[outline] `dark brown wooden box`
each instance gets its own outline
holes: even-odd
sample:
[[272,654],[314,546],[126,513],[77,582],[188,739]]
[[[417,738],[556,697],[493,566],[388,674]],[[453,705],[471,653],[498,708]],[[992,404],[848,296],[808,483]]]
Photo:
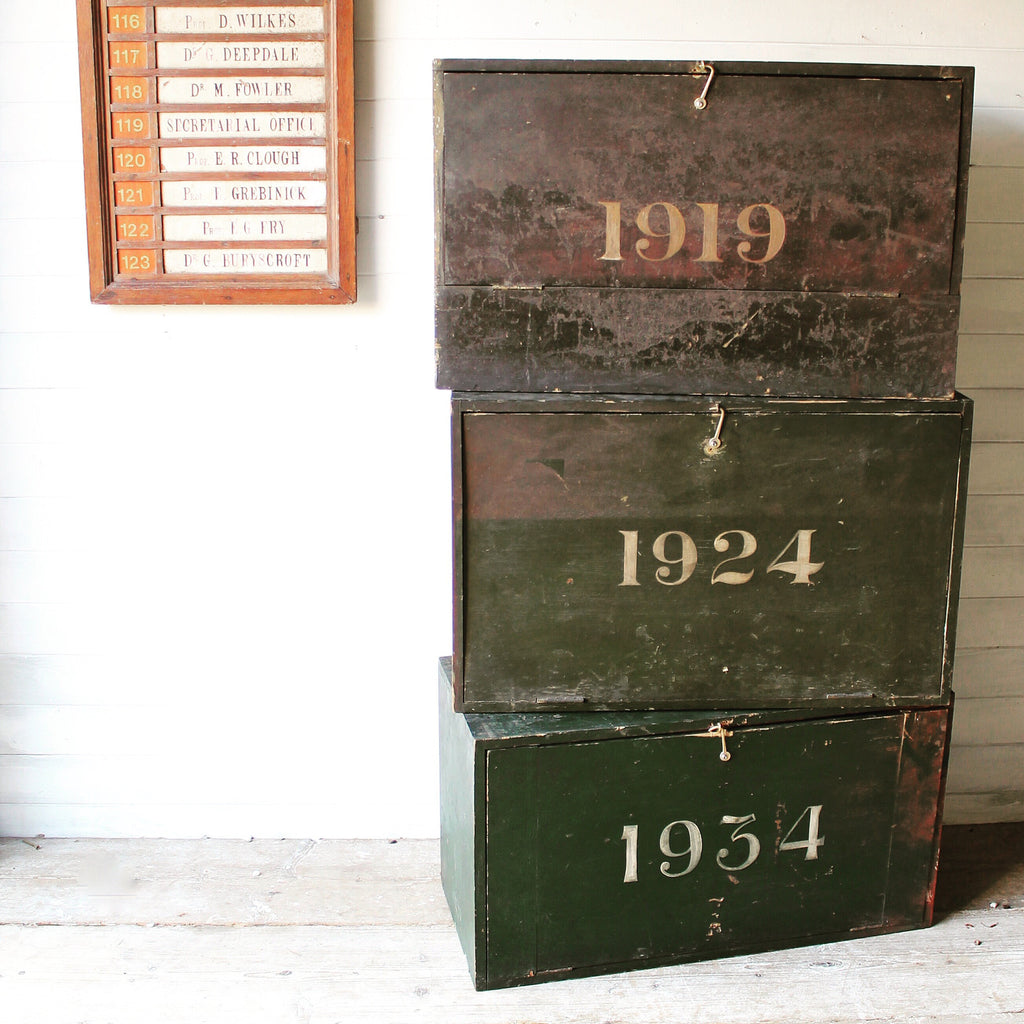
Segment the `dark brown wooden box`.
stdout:
[[952,672],[972,407],[970,400],[791,400],[756,398],[462,395],[453,398],[455,700],[460,711],[903,706],[947,702]]
[[440,669],[441,861],[444,888],[475,986],[484,989],[704,959],[923,927],[931,923],[951,706],[895,708],[848,716],[793,712],[635,713],[462,715],[452,711],[450,664],[443,660]]
[[448,60],[435,63],[437,386],[468,391],[544,391],[878,397],[939,397],[953,394],[974,69],[803,64],[716,63],[710,68],[690,62],[529,62]]

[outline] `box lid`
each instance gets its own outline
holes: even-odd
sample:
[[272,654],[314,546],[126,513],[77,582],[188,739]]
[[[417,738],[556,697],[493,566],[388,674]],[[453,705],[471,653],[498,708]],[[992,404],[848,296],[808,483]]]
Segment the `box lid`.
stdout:
[[[588,742],[598,739],[621,739],[683,734],[701,734],[713,739],[720,737],[722,729],[732,730],[815,721],[834,722],[854,717],[894,713],[891,707],[840,709],[817,705],[811,699],[804,705],[781,708],[690,710],[671,709],[654,711],[621,710],[611,711],[552,711],[460,712],[468,734],[474,742],[487,746],[500,745]],[[457,704],[452,657],[441,657],[439,661],[439,692],[442,709],[450,710]],[[908,705],[899,709],[901,713],[936,706],[923,704],[919,707]],[[952,706],[951,690],[939,706]]]
[[438,386],[469,390],[548,390],[817,395],[938,396],[952,393],[973,86],[972,68],[677,62],[443,62],[435,65]]

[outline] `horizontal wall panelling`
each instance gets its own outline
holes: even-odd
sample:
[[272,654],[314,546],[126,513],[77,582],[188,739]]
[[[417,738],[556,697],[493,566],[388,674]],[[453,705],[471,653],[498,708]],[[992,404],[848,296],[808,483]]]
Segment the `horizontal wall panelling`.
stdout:
[[[967,565],[954,684],[958,696],[947,818],[964,821],[1024,815],[1024,601],[1019,564],[1024,541],[1024,274],[1019,236],[1024,217],[1024,23],[1017,0],[942,5],[865,0],[855,13],[798,0],[767,6],[733,0],[698,8],[657,0],[627,12],[611,0],[573,5],[527,0],[510,8],[460,0],[373,0],[355,5],[356,129],[359,301],[345,310],[102,308],[88,302],[75,5],[6,0],[0,60],[0,752],[0,833],[95,835],[437,835],[433,684],[437,656],[451,652],[449,418],[447,395],[433,390],[433,141],[430,63],[440,57],[814,61],[977,65],[967,252],[963,307],[958,385],[978,401],[967,520]],[[386,744],[377,725],[383,707],[390,723]]]

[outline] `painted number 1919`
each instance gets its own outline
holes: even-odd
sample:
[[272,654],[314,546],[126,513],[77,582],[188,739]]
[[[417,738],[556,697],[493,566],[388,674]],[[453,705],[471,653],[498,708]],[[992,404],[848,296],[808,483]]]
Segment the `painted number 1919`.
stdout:
[[[648,263],[664,263],[682,252],[687,235],[686,220],[682,211],[673,203],[661,201],[643,206],[636,215],[635,222],[641,237],[636,240],[633,249],[639,258]],[[786,223],[782,211],[771,203],[750,204],[741,210],[736,219],[737,228],[747,239],[766,240],[755,254],[753,242],[746,240],[737,243],[736,253],[743,262],[749,264],[767,264],[780,253],[786,238]],[[723,263],[719,242],[719,203],[695,203],[701,214],[700,255],[691,257],[696,263]],[[606,212],[605,237],[605,250],[599,259],[614,262],[622,262],[622,204],[618,201],[600,201]]]

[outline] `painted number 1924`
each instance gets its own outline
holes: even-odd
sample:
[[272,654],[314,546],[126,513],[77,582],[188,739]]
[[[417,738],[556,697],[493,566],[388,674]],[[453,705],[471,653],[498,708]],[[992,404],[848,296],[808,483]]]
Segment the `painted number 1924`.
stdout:
[[[659,565],[653,572],[654,579],[663,586],[676,586],[685,582],[693,575],[698,563],[697,547],[691,536],[681,530],[661,532],[652,543],[651,551]],[[736,567],[757,553],[757,539],[749,532],[738,528],[718,533],[713,543],[716,552],[724,554],[734,547],[733,537],[738,542],[739,552],[719,561],[711,572],[710,584],[740,585],[748,583],[756,570]],[[780,553],[766,566],[764,571],[791,575],[793,584],[812,584],[811,576],[823,569],[824,563],[811,561],[811,541],[815,529],[799,529]],[[642,585],[639,578],[640,538],[638,530],[619,530],[623,544],[623,574],[619,586],[630,587]]]

